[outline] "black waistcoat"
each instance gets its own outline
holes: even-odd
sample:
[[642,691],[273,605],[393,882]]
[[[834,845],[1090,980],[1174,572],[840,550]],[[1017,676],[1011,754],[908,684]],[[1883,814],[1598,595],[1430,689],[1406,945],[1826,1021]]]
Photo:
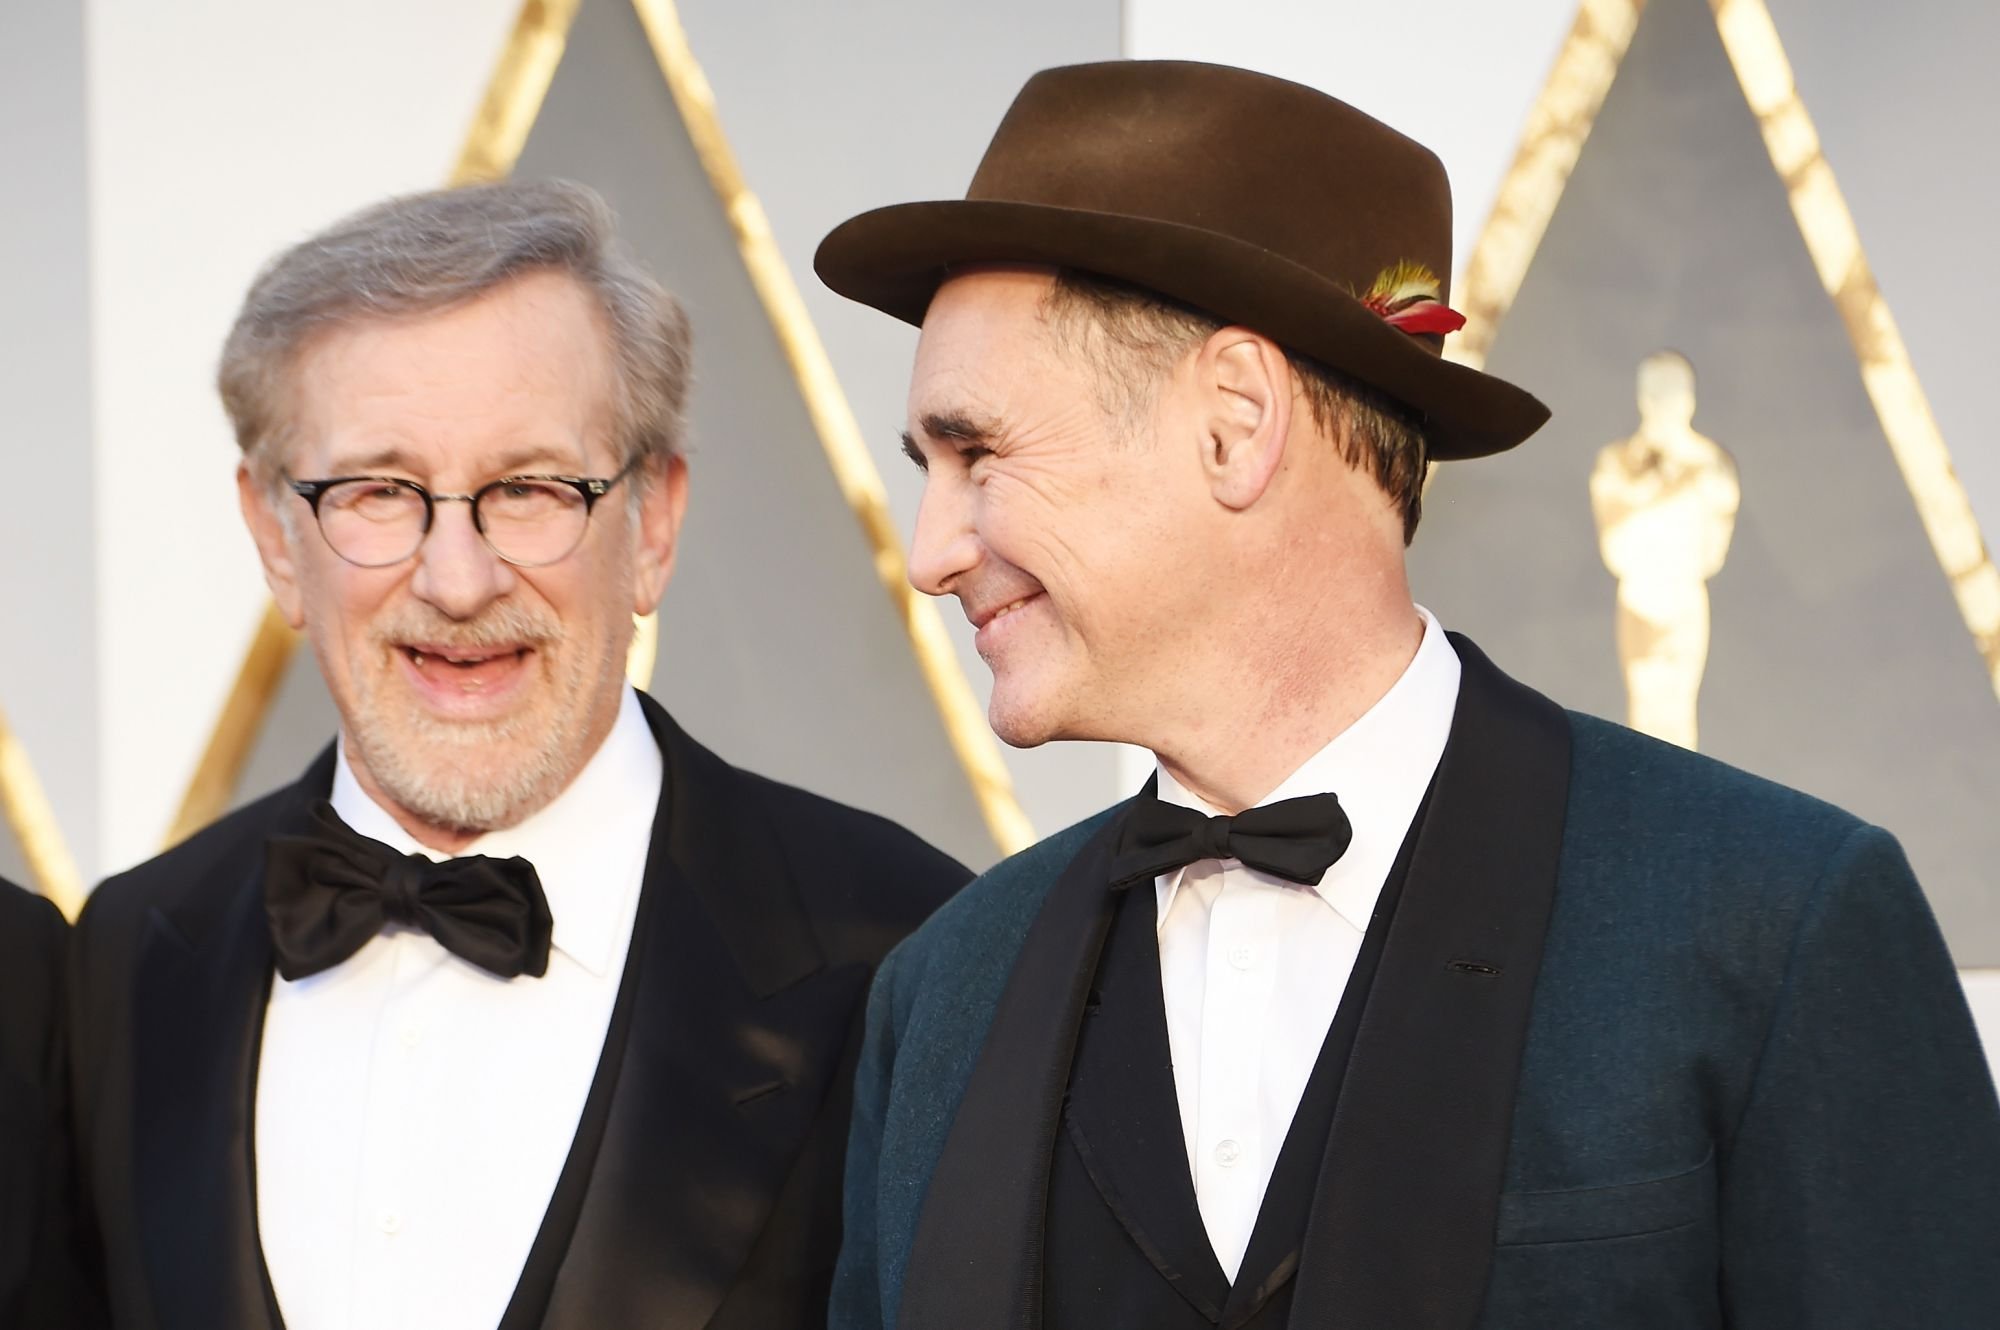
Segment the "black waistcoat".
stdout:
[[1353,971],[1283,1144],[1236,1280],[1232,1286],[1213,1253],[1196,1201],[1179,1110],[1163,1003],[1155,892],[1142,883],[1120,901],[1087,1001],[1052,1163],[1044,1251],[1043,1330],[1281,1330],[1289,1323],[1293,1282],[1351,1049],[1424,816],[1420,807],[1380,894]]

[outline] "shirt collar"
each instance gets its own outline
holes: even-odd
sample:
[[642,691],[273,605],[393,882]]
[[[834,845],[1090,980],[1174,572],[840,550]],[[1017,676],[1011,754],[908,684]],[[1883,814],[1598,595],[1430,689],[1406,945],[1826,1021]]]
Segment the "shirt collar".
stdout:
[[[1462,667],[1440,624],[1429,611],[1418,605],[1424,631],[1416,653],[1395,684],[1357,720],[1318,751],[1256,806],[1327,791],[1337,795],[1354,831],[1349,848],[1314,887],[1315,892],[1355,928],[1365,932],[1378,897],[1443,754],[1455,710]],[[1182,785],[1156,760],[1159,799],[1211,815],[1220,812]],[[1181,869],[1157,877],[1158,918],[1163,923],[1187,870]]]
[[[609,969],[628,910],[626,892],[637,891],[663,782],[664,761],[633,690],[627,688],[611,731],[575,778],[552,802],[512,827],[488,832],[460,851],[458,855],[521,856],[535,867],[553,916],[552,945],[599,978]],[[422,846],[362,788],[350,765],[344,735],[340,742],[330,801],[335,812],[355,831],[401,852],[440,860],[454,856]],[[644,830],[637,838],[620,833],[636,827]]]

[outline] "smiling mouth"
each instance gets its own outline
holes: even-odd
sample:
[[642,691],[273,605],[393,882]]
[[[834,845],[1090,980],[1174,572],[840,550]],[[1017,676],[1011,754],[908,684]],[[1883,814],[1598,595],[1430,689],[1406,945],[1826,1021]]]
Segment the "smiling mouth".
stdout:
[[462,647],[398,644],[415,681],[435,703],[456,707],[470,703],[475,696],[496,700],[513,694],[514,688],[527,678],[527,661],[534,647]]
[[1036,591],[1000,607],[976,622],[974,627],[983,629],[996,623],[1003,618],[1021,609],[1043,593]]
[[404,645],[402,650],[420,672],[432,664],[468,671],[493,663],[513,663],[525,658],[529,649],[525,647],[501,650],[458,650],[434,648],[421,648]]

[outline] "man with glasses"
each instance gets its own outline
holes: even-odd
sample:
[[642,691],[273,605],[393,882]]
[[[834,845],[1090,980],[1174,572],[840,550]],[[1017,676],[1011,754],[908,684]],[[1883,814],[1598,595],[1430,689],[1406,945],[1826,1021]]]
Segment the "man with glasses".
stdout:
[[156,1327],[802,1326],[820,1324],[839,1236],[839,1181],[862,999],[876,961],[967,876],[962,867],[892,824],[728,767],[623,680],[634,615],[655,607],[670,577],[688,489],[681,434],[689,332],[676,302],[615,249],[602,200],[574,184],[511,183],[395,199],[282,254],[254,283],[221,358],[220,389],[241,446],[240,499],[277,606],[308,637],[342,720],[339,737],[299,781],[99,889],[80,926],[75,1045],[85,1183],[117,1325]]

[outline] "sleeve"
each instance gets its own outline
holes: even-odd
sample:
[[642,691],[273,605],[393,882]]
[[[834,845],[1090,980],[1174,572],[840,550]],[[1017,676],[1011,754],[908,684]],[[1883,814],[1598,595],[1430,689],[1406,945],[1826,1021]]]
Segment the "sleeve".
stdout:
[[1861,827],[1832,856],[1803,912],[1746,1109],[1723,1154],[1723,1306],[1735,1330],[1875,1330],[1887,1326],[1974,1330],[2000,1319],[2000,1106],[1955,968],[1901,848],[1881,829]]
[[864,1042],[857,1068],[845,1171],[842,1242],[833,1282],[829,1319],[830,1330],[885,1330],[878,1241],[878,1173],[885,1116],[893,1075],[896,1046],[893,992],[900,947],[886,956],[873,982],[867,1006]]

